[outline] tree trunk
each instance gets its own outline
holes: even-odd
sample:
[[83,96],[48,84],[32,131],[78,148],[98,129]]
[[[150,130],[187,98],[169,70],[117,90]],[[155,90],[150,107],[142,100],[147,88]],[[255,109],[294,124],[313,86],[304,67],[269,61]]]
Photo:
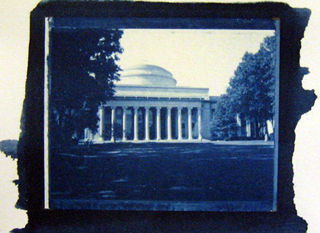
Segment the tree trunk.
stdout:
[[255,125],[255,139],[257,139],[259,135],[260,127],[259,129],[258,118],[256,117],[254,117]]

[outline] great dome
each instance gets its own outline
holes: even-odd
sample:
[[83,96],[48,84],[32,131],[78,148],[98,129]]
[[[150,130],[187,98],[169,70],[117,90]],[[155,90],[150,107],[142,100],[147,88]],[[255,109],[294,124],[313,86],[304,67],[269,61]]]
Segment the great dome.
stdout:
[[116,84],[118,85],[122,85],[145,86],[149,86],[168,87],[172,87],[176,86],[176,81],[171,73],[165,69],[161,67],[153,65],[149,65],[143,64],[145,65],[137,65],[123,70],[120,74],[120,81]]

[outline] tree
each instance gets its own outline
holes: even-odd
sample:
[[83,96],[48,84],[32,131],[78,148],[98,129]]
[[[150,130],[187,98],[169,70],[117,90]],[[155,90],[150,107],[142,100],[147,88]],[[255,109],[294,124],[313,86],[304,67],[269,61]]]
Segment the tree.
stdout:
[[49,104],[50,114],[50,131],[51,143],[57,146],[70,144],[73,140],[77,140],[85,128],[90,128],[93,132],[97,132],[97,124],[99,119],[97,113],[100,105],[107,100],[112,98],[114,94],[114,81],[119,80],[119,75],[120,67],[115,63],[119,59],[117,55],[123,51],[119,42],[123,32],[119,30],[86,29],[78,30],[62,29],[58,30],[52,29],[50,40],[51,51],[50,58],[50,94]]
[[[260,47],[259,51],[255,54],[246,52],[239,65],[235,71],[234,76],[230,79],[229,86],[227,89],[226,97],[222,98],[222,105],[224,105],[228,112],[228,116],[235,118],[238,113],[240,115],[246,120],[254,121],[255,124],[256,136],[260,134],[262,127],[266,128],[267,121],[272,120],[274,115],[275,87],[275,65],[276,59],[275,36],[270,37],[266,37]],[[222,114],[218,108],[217,118],[221,114]],[[228,104],[224,103],[224,98],[228,99]]]
[[220,98],[217,104],[217,106],[216,110],[214,114],[214,119],[212,123],[211,130],[212,135],[216,137],[225,139],[229,139],[233,138],[236,134],[237,125],[236,124],[236,120],[231,110],[230,101],[229,96],[225,94],[220,97]]
[[246,119],[253,120],[255,124],[256,136],[258,136],[262,127],[266,128],[266,122],[274,117],[275,87],[275,65],[276,59],[275,36],[271,37],[267,37],[261,45],[259,51],[255,54],[246,53],[243,59],[243,61],[235,72],[235,77],[230,82],[229,94],[235,99],[238,104],[237,106],[233,106],[237,113],[243,114]]

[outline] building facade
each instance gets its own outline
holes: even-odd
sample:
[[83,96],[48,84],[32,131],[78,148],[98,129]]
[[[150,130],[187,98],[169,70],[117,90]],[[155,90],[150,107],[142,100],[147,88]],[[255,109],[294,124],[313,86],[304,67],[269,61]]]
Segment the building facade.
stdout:
[[123,141],[152,141],[156,142],[163,141],[200,141],[203,139],[211,139],[211,122],[217,103],[218,97],[209,97],[209,88],[199,88],[183,87],[177,86],[177,82],[169,71],[157,66],[151,65],[139,65],[126,70],[121,73],[121,80],[116,84],[115,91],[115,98],[105,103],[100,107],[99,114],[99,125],[97,134],[93,134],[87,129],[85,130],[84,139],[94,142]]

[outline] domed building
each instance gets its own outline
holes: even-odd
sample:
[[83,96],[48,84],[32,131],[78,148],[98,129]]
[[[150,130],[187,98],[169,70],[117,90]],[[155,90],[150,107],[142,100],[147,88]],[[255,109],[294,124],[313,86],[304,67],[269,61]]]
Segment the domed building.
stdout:
[[175,80],[170,72],[158,66],[150,65],[138,65],[124,70],[121,74],[121,79],[118,85],[133,85],[150,86],[167,87],[171,87],[176,86],[176,80]]
[[211,138],[210,125],[218,97],[208,97],[209,88],[180,87],[171,73],[165,69],[154,65],[137,65],[121,72],[120,81],[116,83],[115,90],[115,98],[102,105],[99,111],[99,129],[97,134],[92,134],[89,130],[85,130],[84,139],[95,142],[120,141],[165,141],[186,140],[193,141]]

